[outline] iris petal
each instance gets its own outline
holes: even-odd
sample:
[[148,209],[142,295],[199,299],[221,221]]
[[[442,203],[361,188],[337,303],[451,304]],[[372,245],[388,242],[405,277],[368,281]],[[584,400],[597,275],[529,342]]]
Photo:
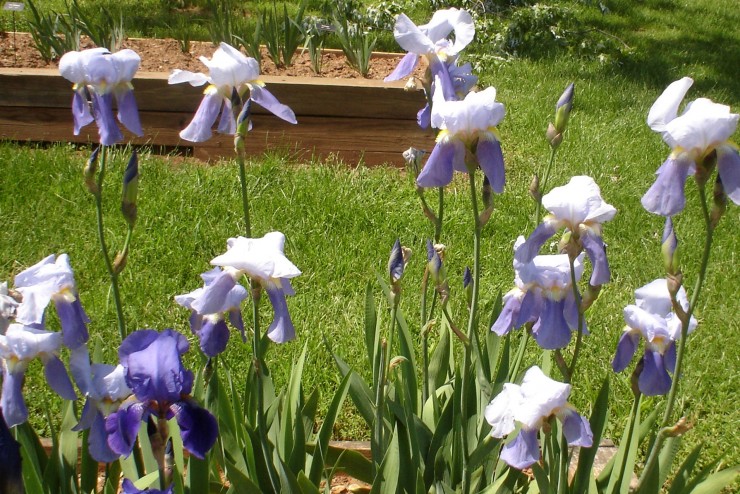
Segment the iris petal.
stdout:
[[266,89],[252,83],[251,88],[251,94],[250,98],[255,102],[275,115],[283,120],[295,125],[297,122],[294,112],[287,106],[281,103]]
[[207,91],[192,120],[188,126],[179,133],[181,138],[192,142],[202,142],[208,140],[212,135],[212,128],[217,118],[223,102],[223,98],[218,92],[207,90]]
[[294,327],[289,314],[285,296],[281,288],[276,285],[270,283],[266,283],[265,288],[274,310],[274,318],[267,332],[267,336],[273,341],[277,343],[284,343],[294,339],[296,335]]
[[621,372],[626,368],[636,352],[639,339],[639,334],[631,331],[625,331],[621,336],[617,345],[616,353],[612,361],[612,367],[615,372]]
[[505,445],[501,452],[501,459],[513,468],[522,469],[529,467],[540,459],[540,455],[539,444],[537,438],[537,430],[526,430],[522,429],[514,440]]
[[682,211],[685,205],[685,199],[684,186],[690,170],[690,165],[685,158],[681,159],[669,157],[663,164],[659,170],[655,181],[641,199],[641,203],[646,210],[652,213],[664,216],[672,216]]
[[671,378],[666,369],[663,357],[660,353],[656,351],[646,350],[643,359],[644,367],[638,379],[638,386],[641,392],[648,396],[652,396],[665,395],[671,389]]
[[717,169],[722,182],[722,187],[729,198],[736,204],[740,204],[740,155],[737,149],[730,146],[722,146],[717,148]]
[[476,151],[476,155],[480,166],[486,176],[489,180],[493,191],[497,193],[502,193],[504,188],[505,182],[504,162],[500,144],[496,139],[481,139],[478,143]]
[[593,443],[593,434],[588,420],[581,415],[571,410],[565,417],[563,424],[563,430],[568,446],[592,447]]
[[591,286],[597,286],[610,282],[610,270],[603,241],[601,237],[592,233],[587,233],[581,236],[581,242],[591,262],[593,269],[590,280]]
[[408,77],[412,73],[418,62],[419,57],[417,54],[408,52],[401,60],[395,68],[384,80],[386,82],[396,81]]
[[218,426],[216,420],[212,414],[205,409],[200,407],[190,400],[185,400],[177,403],[172,406],[175,417],[181,432],[184,447],[195,457],[202,459],[215,443],[218,435]]
[[0,405],[6,424],[11,428],[26,421],[28,417],[28,412],[22,392],[24,377],[24,372],[3,372],[2,392],[0,399]]
[[544,302],[540,317],[533,328],[533,335],[539,346],[544,349],[553,350],[566,347],[569,343],[571,338],[571,330],[563,314],[564,305],[564,301],[554,301],[545,297]]
[[456,153],[455,146],[449,143],[438,142],[435,146],[426,163],[416,180],[417,184],[421,187],[444,187],[452,181],[453,169],[453,162]]
[[128,457],[132,451],[136,440],[141,423],[145,416],[149,416],[149,411],[143,403],[133,403],[128,406],[123,406],[117,411],[109,415],[105,421],[105,428],[107,435],[107,442],[110,449],[117,454]]

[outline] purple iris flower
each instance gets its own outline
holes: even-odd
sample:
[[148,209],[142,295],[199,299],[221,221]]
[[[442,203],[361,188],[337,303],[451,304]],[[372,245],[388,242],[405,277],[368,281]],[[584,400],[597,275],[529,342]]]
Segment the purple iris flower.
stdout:
[[181,357],[189,348],[189,344],[184,336],[170,329],[160,332],[149,330],[140,330],[133,333],[124,340],[119,349],[119,360],[124,369],[125,382],[135,395],[123,402],[118,410],[106,417],[105,425],[109,447],[116,454],[127,456],[131,453],[142,421],[146,422],[152,414],[159,419],[168,420],[175,417],[180,429],[184,447],[195,457],[202,459],[215,442],[218,434],[217,422],[211,413],[200,407],[190,395],[193,385],[193,373],[183,367]]
[[76,349],[85,344],[89,337],[87,325],[90,321],[80,303],[77,292],[74,277],[67,254],[62,254],[58,258],[52,254],[38,263],[16,275],[14,282],[16,290],[23,295],[23,302],[17,307],[16,322],[26,325],[39,328],[43,328],[45,308],[53,301],[61,324],[64,345],[71,349]]
[[57,332],[52,332],[27,326],[17,323],[9,324],[6,334],[0,336],[0,359],[2,363],[3,380],[0,404],[5,420],[10,428],[26,421],[28,417],[28,412],[22,392],[25,372],[32,359],[39,358],[43,363],[45,376],[51,388],[64,399],[69,400],[77,399],[74,388],[65,368],[59,357],[62,345],[62,335]]
[[[473,40],[475,33],[474,23],[471,15],[465,11],[452,8],[435,12],[428,24],[417,26],[404,14],[399,15],[394,26],[394,37],[401,47],[408,52],[390,75],[386,77],[384,81],[395,81],[410,76],[418,63],[420,57],[425,57],[429,64],[432,82],[439,76],[441,89],[446,100],[455,99],[455,87],[449,70],[461,50]],[[454,32],[454,38],[452,42],[446,37]]]
[[590,279],[590,285],[601,285],[610,281],[610,272],[604,244],[601,235],[602,223],[610,220],[616,215],[616,209],[601,198],[599,187],[590,176],[577,176],[572,178],[567,185],[554,188],[542,198],[542,204],[550,213],[515,253],[515,259],[524,263],[531,261],[537,254],[546,241],[552,237],[560,228],[564,228],[571,233],[571,241],[575,241],[579,249],[585,250],[591,262],[593,269]]
[[[87,50],[67,52],[59,61],[59,69],[62,76],[74,84],[74,94],[72,108],[74,120],[74,134],[78,136],[81,128],[95,121],[98,127],[101,145],[111,145],[123,140],[123,135],[115,122],[113,114],[113,101],[116,101],[118,109],[117,118],[128,130],[138,136],[144,135],[141,125],[131,82],[140,64],[140,57],[133,50],[125,49],[113,54],[104,48],[95,48]],[[89,110],[92,103],[92,112]]]
[[[504,304],[501,312],[491,328],[492,331],[501,336],[527,323],[534,323],[532,330],[534,338],[541,348],[552,350],[566,347],[570,342],[573,331],[578,331],[578,306],[572,287],[569,259],[567,253],[557,255],[540,255],[525,264],[514,258],[515,280],[515,287],[503,297]],[[574,262],[576,281],[580,280],[583,273],[583,252]],[[524,238],[520,236],[514,246],[515,252],[524,242]],[[582,330],[586,332],[585,323]]]
[[468,93],[463,101],[446,101],[438,89],[434,94],[431,121],[432,127],[441,129],[437,137],[435,146],[428,158],[426,164],[417,178],[417,184],[421,187],[443,187],[451,182],[454,170],[470,174],[467,156],[471,154],[475,155],[478,164],[488,179],[494,192],[502,193],[505,182],[503,157],[496,127],[504,117],[505,111],[503,104],[495,101],[497,91],[492,86],[482,91]]
[[235,280],[245,274],[259,283],[266,291],[274,310],[274,319],[267,331],[267,336],[276,343],[282,343],[295,339],[295,329],[289,314],[285,295],[295,295],[289,279],[299,276],[301,272],[284,254],[285,236],[280,232],[271,232],[260,238],[255,239],[242,237],[230,238],[227,242],[228,248],[227,252],[211,260],[212,265],[224,267],[226,271],[230,273]]
[[[637,350],[641,335],[645,340],[645,350],[642,358],[643,368],[638,379],[638,387],[642,393],[649,396],[664,395],[670,390],[672,380],[669,374],[674,371],[676,358],[675,342],[681,337],[682,324],[677,315],[672,312],[672,303],[666,279],[657,279],[635,291],[636,304],[625,307],[624,318],[627,324],[619,340],[615,356],[612,362],[612,367],[615,372],[620,372],[626,369]],[[684,310],[688,309],[689,304],[685,290],[682,286],[676,295],[676,299]],[[688,332],[692,332],[697,326],[697,320],[692,316],[689,323]]]
[[706,98],[699,98],[686,105],[684,112],[678,116],[678,110],[681,102],[693,83],[691,78],[685,77],[670,84],[652,106],[647,118],[647,123],[652,130],[659,132],[672,151],[668,158],[656,172],[656,180],[642,198],[642,206],[650,212],[664,216],[672,216],[682,211],[685,205],[684,185],[688,176],[694,174],[698,166],[715,151],[717,159],[717,169],[725,192],[735,204],[740,204],[740,155],[736,146],[728,140],[736,130],[740,115],[731,113],[729,106],[716,103]]
[[541,455],[537,436],[540,429],[554,416],[562,423],[566,440],[569,446],[592,447],[593,435],[589,423],[586,418],[576,412],[572,405],[567,401],[572,386],[551,379],[544,374],[540,368],[535,366],[526,372],[521,385],[506,383],[503,390],[491,402],[485,409],[485,418],[492,427],[491,437],[502,438],[513,432],[519,427],[519,431],[515,439],[504,446],[501,453],[501,459],[514,468],[524,469],[539,461]]
[[87,397],[81,415],[79,423],[72,429],[77,431],[90,429],[88,441],[90,455],[98,462],[109,463],[118,459],[120,455],[112,450],[108,445],[105,418],[117,410],[122,403],[133,393],[126,383],[125,370],[122,365],[90,364],[87,351],[73,351],[70,357],[70,367],[79,371],[73,372],[80,391]]
[[190,325],[191,331],[199,337],[200,347],[203,353],[209,357],[214,357],[225,350],[230,333],[225,321],[225,317],[227,313],[230,323],[241,332],[242,340],[246,341],[245,330],[239,304],[248,296],[247,290],[236,282],[232,274],[219,268],[215,268],[201,275],[206,285],[185,295],[179,295],[175,297],[176,302],[186,308],[191,310]]
[[241,98],[248,89],[250,99],[283,120],[293,124],[297,123],[294,112],[288,107],[282,104],[264,87],[264,83],[258,80],[259,74],[259,62],[253,58],[247,57],[234,47],[222,42],[211,59],[200,57],[201,62],[209,68],[209,75],[176,69],[171,74],[168,80],[169,84],[174,84],[187,82],[194,86],[209,84],[204,91],[205,95],[191,123],[180,132],[180,137],[191,142],[202,142],[207,140],[213,135],[211,130],[218,119],[218,132],[233,135],[237,126],[231,103],[232,95],[235,90]]
[[174,483],[172,484],[164,491],[150,488],[142,490],[136,488],[136,487],[132,481],[128,479],[124,479],[122,483],[122,490],[123,494],[174,494]]

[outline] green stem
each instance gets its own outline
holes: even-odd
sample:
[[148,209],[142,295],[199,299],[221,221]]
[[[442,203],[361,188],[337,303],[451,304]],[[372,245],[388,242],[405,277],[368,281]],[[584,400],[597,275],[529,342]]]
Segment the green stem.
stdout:
[[429,365],[428,331],[426,327],[428,321],[427,314],[426,302],[428,290],[429,272],[426,270],[422,280],[421,309],[421,323],[420,327],[422,332],[422,348],[423,366],[422,371],[423,375],[422,390],[422,407],[429,397],[429,384],[428,386],[429,373],[428,369]]
[[372,454],[373,458],[372,467],[372,473],[375,478],[377,470],[382,461],[385,452],[384,427],[384,408],[386,369],[385,362],[387,350],[387,341],[382,341],[380,347],[380,359],[381,365],[379,371],[378,383],[376,391],[376,414],[374,428],[374,432],[375,442],[372,448]]
[[702,212],[706,227],[706,236],[697,279],[695,283],[688,310],[682,319],[681,336],[678,343],[676,362],[671,387],[667,398],[666,407],[660,429],[658,433],[639,481],[638,488],[656,467],[660,451],[669,431],[668,428],[672,420],[683,363],[690,321],[700,295],[705,279],[712,245],[714,228],[712,224],[708,207],[705,186],[701,184],[699,191]]
[[577,337],[573,357],[566,376],[564,376],[567,383],[570,383],[574,374],[582,343],[583,335],[583,326],[584,320],[583,313],[581,309],[582,302],[582,298],[578,289],[575,270],[575,258],[569,255],[570,274],[572,289],[578,311]]
[[524,330],[520,340],[519,345],[515,359],[514,364],[508,377],[510,382],[515,380],[522,362],[529,336],[529,333],[531,329],[532,323],[527,323]]
[[122,341],[127,336],[118,281],[118,274],[115,269],[109,253],[105,237],[102,201],[102,193],[107,161],[107,147],[103,146],[101,151],[100,166],[96,181],[97,189],[93,194],[95,199],[98,237],[105,264],[109,274],[118,323],[119,333]]
[[258,399],[257,410],[257,423],[261,446],[265,462],[273,489],[275,493],[281,492],[280,485],[272,457],[272,452],[268,440],[266,421],[264,410],[264,392],[262,380],[261,335],[259,320],[259,310],[260,294],[261,288],[258,282],[252,280],[251,285],[253,325],[254,323],[253,354]]
[[251,238],[251,224],[248,192],[246,178],[246,170],[244,158],[240,152],[237,157],[239,168],[241,191],[243,213],[245,225],[246,238]]
[[479,301],[480,259],[481,227],[475,179],[475,169],[469,169],[469,181],[474,229],[474,241],[472,282],[473,286],[467,333],[467,337],[469,344],[465,346],[464,358],[462,370],[462,378],[461,409],[463,430],[461,431],[463,447],[462,462],[463,471],[462,494],[468,494],[470,485],[470,473],[468,467],[468,458],[469,452],[467,436],[467,419],[468,415],[467,404],[468,389],[470,385],[467,375],[471,365],[471,344],[475,342],[474,335],[477,330],[477,313]]
[[444,206],[444,188],[439,186],[438,191],[438,209],[437,220],[435,226],[435,236],[434,234],[435,243],[439,243],[441,239],[441,235],[443,222]]
[[535,225],[539,224],[542,204],[541,199],[544,194],[549,178],[552,166],[554,162],[556,154],[556,148],[551,148],[550,158],[544,174],[543,179],[540,184],[539,189],[540,196],[537,201],[535,213]]

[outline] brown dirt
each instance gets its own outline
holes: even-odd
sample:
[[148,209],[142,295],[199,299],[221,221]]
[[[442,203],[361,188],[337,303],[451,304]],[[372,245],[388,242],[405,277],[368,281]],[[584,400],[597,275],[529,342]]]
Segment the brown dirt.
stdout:
[[[198,56],[211,57],[216,48],[209,42],[192,42],[189,53],[182,52],[177,41],[173,39],[126,39],[123,48],[131,48],[139,54],[142,60],[140,71],[153,72],[167,72],[176,68],[198,72],[206,72],[206,67],[199,61]],[[35,47],[29,33],[16,33],[0,32],[0,67],[39,68],[56,68],[59,61],[46,62],[42,59]],[[261,65],[261,74],[280,76],[317,76],[312,70],[308,53],[297,54],[292,66],[279,68],[270,59],[263,50]],[[318,76],[327,78],[361,78],[360,74],[348,65],[343,54],[332,50],[324,53],[321,72]],[[371,59],[370,79],[382,79],[394,69],[402,55],[392,56],[376,56]],[[95,46],[88,40],[83,40],[81,49]]]

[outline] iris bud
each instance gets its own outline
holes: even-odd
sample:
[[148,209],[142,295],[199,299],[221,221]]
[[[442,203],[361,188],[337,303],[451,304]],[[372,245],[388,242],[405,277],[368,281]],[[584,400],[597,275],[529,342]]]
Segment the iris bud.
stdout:
[[570,83],[563,92],[556,105],[555,120],[555,124],[554,126],[557,131],[557,133],[562,134],[566,128],[570,113],[572,108],[574,95],[574,83]]
[[132,226],[136,223],[137,214],[138,176],[138,156],[136,151],[134,150],[124,173],[123,181],[121,211],[126,221]]

